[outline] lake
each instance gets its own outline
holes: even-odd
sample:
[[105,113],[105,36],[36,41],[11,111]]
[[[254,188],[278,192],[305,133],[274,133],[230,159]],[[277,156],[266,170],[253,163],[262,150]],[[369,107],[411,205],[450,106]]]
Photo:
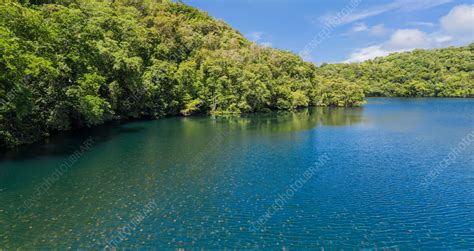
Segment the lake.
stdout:
[[210,117],[168,118],[152,121],[113,123],[95,128],[57,135],[45,142],[2,153],[0,161],[0,248],[69,248],[107,249],[116,247],[173,249],[177,248],[294,249],[328,248],[333,249],[375,248],[426,249],[468,249],[474,247],[474,99],[398,99],[370,98],[363,108],[313,108],[290,112],[278,112],[243,115],[239,117]]

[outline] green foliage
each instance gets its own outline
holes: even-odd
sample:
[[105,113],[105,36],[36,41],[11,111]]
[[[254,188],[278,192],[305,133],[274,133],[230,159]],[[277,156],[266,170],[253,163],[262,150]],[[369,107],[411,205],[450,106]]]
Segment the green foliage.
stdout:
[[[0,3],[0,146],[13,146],[32,142],[46,135],[59,131],[97,125],[113,119],[144,118],[156,118],[168,115],[190,115],[198,113],[231,114],[282,109],[288,110],[317,104],[342,106],[359,105],[364,95],[353,95],[352,85],[344,84],[334,89],[320,85],[314,65],[304,62],[292,53],[261,47],[249,41],[222,21],[215,20],[205,13],[181,3],[168,0],[20,0],[7,0]],[[452,89],[463,83],[464,75],[459,75],[453,81]],[[324,102],[322,95],[332,97]],[[331,96],[326,91],[338,93]]]
[[430,50],[415,50],[411,52],[399,53],[392,54],[383,58],[378,58],[357,64],[344,64],[326,65],[322,66],[317,69],[317,75],[325,77],[338,76],[363,87],[366,95],[371,96],[424,97],[474,97],[474,43],[469,46],[457,48],[450,48]]
[[235,114],[275,109],[288,110],[314,105],[323,106],[358,106],[363,103],[364,93],[373,96],[408,96],[473,97],[473,46],[396,54],[358,64],[343,64],[315,66],[288,52],[262,47],[250,42],[222,21],[214,20],[205,13],[181,3],[168,0],[20,0],[5,0],[0,3],[0,146],[13,146],[32,142],[53,132],[97,125],[113,119],[142,118],[156,118],[168,115],[190,115],[198,113]]
[[82,118],[79,120],[88,126],[100,124],[111,118],[112,115],[111,106],[105,98],[100,97],[99,90],[105,86],[105,78],[95,73],[86,73],[76,81],[77,85],[70,86],[66,92],[66,95],[72,103],[72,111]]
[[363,89],[358,85],[352,82],[350,82],[341,78],[335,79],[322,79],[321,82],[316,90],[318,99],[316,105],[321,106],[334,106],[345,107],[358,106],[363,104],[363,100],[364,96]]

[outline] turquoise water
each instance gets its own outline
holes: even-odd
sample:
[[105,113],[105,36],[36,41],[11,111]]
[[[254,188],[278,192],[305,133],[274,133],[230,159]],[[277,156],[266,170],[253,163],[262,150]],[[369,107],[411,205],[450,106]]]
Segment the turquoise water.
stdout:
[[[245,115],[239,118],[216,118],[208,117],[174,118],[109,125],[56,136],[46,142],[0,154],[0,248],[46,248],[51,247],[100,249],[108,247],[173,249],[177,248],[318,249],[390,248],[440,250],[474,248],[474,145],[469,136],[474,130],[474,99],[380,99],[370,99],[364,108],[344,109],[314,108],[300,111]],[[450,156],[454,160],[440,168],[440,163],[464,140],[463,148]]]

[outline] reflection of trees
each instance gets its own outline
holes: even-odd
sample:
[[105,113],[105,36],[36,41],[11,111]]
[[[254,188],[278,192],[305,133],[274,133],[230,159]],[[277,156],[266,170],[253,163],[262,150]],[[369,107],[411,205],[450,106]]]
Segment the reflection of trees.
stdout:
[[[177,166],[175,170],[180,179],[173,179],[173,184],[167,186],[177,190],[186,187],[196,193],[209,193],[209,184],[218,184],[227,177],[239,174],[241,167],[246,165],[246,160],[240,163],[241,159],[255,158],[260,159],[260,154],[267,154],[266,150],[257,150],[268,147],[272,143],[290,144],[295,138],[286,138],[287,133],[299,131],[310,130],[318,126],[342,126],[360,123],[362,119],[362,108],[339,108],[317,107],[303,109],[295,111],[282,111],[266,113],[247,114],[239,116],[195,117],[190,117],[174,120],[173,129],[173,140],[167,143],[167,147],[161,154],[176,156]],[[275,137],[284,141],[274,140],[267,139]]]
[[[343,108],[313,107],[292,111],[281,111],[266,113],[255,113],[238,116],[220,117],[199,116],[182,118],[171,118],[154,121],[138,121],[130,123],[113,123],[93,128],[63,133],[49,139],[49,143],[38,143],[15,150],[0,153],[0,159],[20,159],[25,160],[41,156],[52,156],[64,158],[73,153],[86,138],[92,137],[97,145],[111,141],[120,136],[130,135],[133,139],[143,137],[147,145],[146,150],[155,151],[159,147],[160,142],[166,141],[166,147],[182,151],[189,147],[191,151],[195,146],[208,141],[217,131],[242,130],[259,130],[269,132],[286,132],[311,129],[317,126],[341,126],[354,124],[362,121],[362,108]],[[167,132],[162,136],[161,131]],[[188,144],[183,145],[185,139]]]
[[317,107],[319,108],[314,108],[316,115],[319,119],[319,124],[325,126],[342,126],[356,124],[362,122],[362,114],[363,108],[358,107],[352,108],[337,108]]
[[362,121],[362,108],[340,108],[319,107],[307,108],[295,111],[283,111],[268,113],[253,114],[243,115],[239,117],[216,118],[219,121],[228,123],[229,129],[235,129],[256,130],[268,132],[286,132],[304,130],[308,130],[318,126],[338,126],[351,125]]

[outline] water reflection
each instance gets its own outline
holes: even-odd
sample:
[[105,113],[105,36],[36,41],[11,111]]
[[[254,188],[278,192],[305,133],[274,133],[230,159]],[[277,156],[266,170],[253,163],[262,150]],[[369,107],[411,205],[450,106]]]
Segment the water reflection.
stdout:
[[[279,132],[293,132],[305,130],[309,130],[318,126],[343,126],[356,124],[362,122],[363,118],[362,114],[363,108],[341,108],[313,107],[292,111],[281,111],[266,113],[261,113],[247,114],[239,116],[221,117],[211,117],[207,116],[183,118],[167,118],[155,121],[123,122],[113,122],[93,128],[69,132],[64,132],[38,143],[12,150],[3,149],[0,153],[0,161],[5,160],[23,160],[49,156],[65,157],[71,154],[88,138],[92,137],[97,145],[114,139],[115,137],[122,136],[126,134],[136,134],[150,132],[150,128],[157,126],[162,130],[169,131],[173,136],[191,138],[200,133],[213,133],[213,130],[244,130],[257,131],[265,134]],[[153,135],[149,135],[154,139]]]
[[[217,117],[208,121],[209,123],[220,124],[228,129],[235,130],[241,130],[258,131],[263,133],[292,132],[309,130],[319,126],[344,126],[357,124],[363,122],[363,108],[340,108],[318,107],[313,107],[291,111],[280,111],[268,113],[246,114],[239,116],[221,117]],[[198,120],[192,118],[183,120],[185,127],[192,127],[194,131],[198,125],[205,125],[202,120]]]
[[24,160],[39,157],[54,156],[63,157],[72,154],[78,149],[81,144],[89,138],[93,138],[95,143],[98,144],[109,141],[120,135],[139,133],[145,128],[139,127],[127,128],[124,122],[118,122],[114,121],[103,125],[92,128],[85,128],[74,131],[65,132],[61,132],[54,136],[47,138],[35,143],[13,149],[0,149],[0,168],[1,166],[1,161],[10,160]]
[[[119,248],[170,249],[190,247],[196,249],[280,249],[284,246],[299,249],[358,249],[391,246],[403,249],[432,249],[440,245],[454,249],[467,249],[474,240],[469,228],[473,222],[472,169],[472,151],[466,150],[430,190],[420,190],[417,185],[456,141],[472,130],[472,119],[466,114],[473,109],[474,102],[462,103],[451,100],[449,104],[439,104],[435,100],[427,105],[406,103],[369,104],[363,109],[310,108],[292,112],[279,112],[243,115],[239,117],[209,117],[169,118],[152,121],[139,121],[102,127],[59,135],[48,142],[21,149],[14,158],[0,161],[0,247],[10,249],[71,248],[101,250],[117,229],[124,225],[153,198],[158,206],[122,244]],[[272,204],[278,193],[284,191],[312,165],[319,156],[326,153],[331,156],[331,161],[297,193],[284,209],[269,220],[261,233],[248,231],[249,223],[257,220]],[[42,195],[37,196],[38,188],[86,138],[91,136],[97,143]],[[396,113],[413,113],[421,109],[427,117],[419,127],[402,134],[393,131],[385,121],[376,119]],[[21,217],[14,217],[15,211],[31,198],[35,201]],[[408,116],[398,116],[400,125],[414,122]],[[431,141],[416,140],[436,135]],[[434,241],[430,233],[436,233],[440,238]],[[439,113],[433,113],[433,107],[439,107]]]

